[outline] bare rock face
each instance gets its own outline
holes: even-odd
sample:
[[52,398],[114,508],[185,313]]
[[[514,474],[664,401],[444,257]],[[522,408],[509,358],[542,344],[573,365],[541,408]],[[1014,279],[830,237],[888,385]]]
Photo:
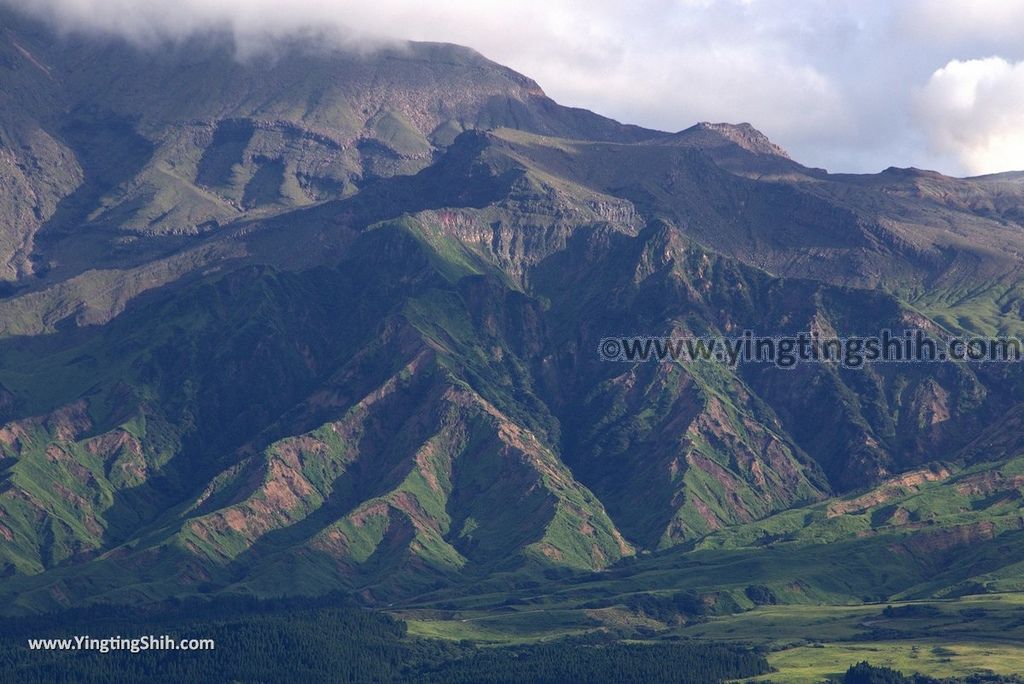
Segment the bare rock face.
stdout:
[[83,172],[71,150],[36,125],[26,125],[0,131],[0,281],[15,281],[33,275],[35,268],[31,257],[35,248],[35,235],[42,226],[55,215],[64,199],[70,196],[83,180]]

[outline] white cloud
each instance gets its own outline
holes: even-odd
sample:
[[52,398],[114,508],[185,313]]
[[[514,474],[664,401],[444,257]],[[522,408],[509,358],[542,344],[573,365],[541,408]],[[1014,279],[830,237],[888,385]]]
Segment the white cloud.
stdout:
[[932,144],[941,152],[955,155],[970,172],[978,174],[1014,170],[1024,167],[1024,61],[1013,63],[999,57],[963,61],[955,60],[936,70],[918,95],[916,104],[921,118],[928,130]]

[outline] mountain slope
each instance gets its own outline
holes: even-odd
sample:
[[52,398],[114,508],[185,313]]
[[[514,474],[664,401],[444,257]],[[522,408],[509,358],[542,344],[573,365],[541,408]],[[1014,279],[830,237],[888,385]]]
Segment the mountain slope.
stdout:
[[165,250],[183,243],[174,237],[202,234],[244,217],[348,195],[370,178],[419,171],[463,129],[510,126],[545,134],[581,136],[588,139],[634,141],[658,134],[551,102],[536,83],[465,48],[450,45],[402,43],[366,54],[338,49],[325,39],[285,42],[260,55],[238,60],[229,35],[215,35],[144,49],[119,41],[73,36],[61,37],[7,9],[0,8],[0,55],[4,56],[0,79],[6,122],[0,129],[5,184],[24,189],[3,212],[4,234],[19,237],[1,253],[6,281],[56,270],[69,275],[84,267],[81,251],[94,260],[113,245],[122,261],[143,250]]
[[[966,180],[895,168],[874,176],[835,175],[801,166],[749,125],[705,124],[671,135],[627,126],[553,103],[529,80],[460,47],[435,45],[391,46],[363,56],[329,47],[282,44],[277,55],[238,61],[222,35],[148,52],[107,38],[59,37],[5,10],[0,38],[2,226],[6,286],[0,312],[0,594],[23,611],[98,601],[134,602],[210,593],[323,594],[342,588],[377,604],[474,585],[538,590],[538,583],[594,571],[617,578],[624,559],[682,572],[698,564],[689,553],[732,547],[748,563],[762,529],[798,541],[829,539],[865,559],[894,534],[921,538],[919,502],[887,497],[891,489],[1017,462],[1024,384],[1014,364],[880,364],[860,369],[805,364],[789,370],[760,364],[607,363],[598,356],[598,341],[614,335],[865,334],[887,329],[996,333],[1021,331],[1022,184],[1016,175]],[[994,549],[1007,537],[1007,568],[1021,561],[1012,517],[1020,487],[1011,470],[999,470],[998,502],[937,487],[932,508],[955,507],[931,518],[940,538],[1000,514],[982,540]],[[949,559],[924,541],[884,592],[952,591],[955,577],[917,571]],[[779,596],[851,598],[853,589],[783,590]],[[790,559],[797,568],[815,552],[800,544]]]

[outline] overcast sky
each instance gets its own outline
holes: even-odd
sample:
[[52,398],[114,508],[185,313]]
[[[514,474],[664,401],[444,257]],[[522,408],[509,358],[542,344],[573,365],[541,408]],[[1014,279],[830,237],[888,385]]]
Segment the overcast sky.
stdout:
[[805,164],[841,171],[873,172],[892,165],[931,168],[955,175],[978,174],[1024,168],[1024,0],[326,0],[16,0],[70,29],[116,31],[141,41],[179,36],[210,27],[231,28],[253,46],[261,34],[286,32],[307,26],[341,25],[361,35],[453,42],[468,46],[537,80],[550,96],[564,104],[585,107],[620,120],[666,130],[678,130],[702,120],[752,123]]

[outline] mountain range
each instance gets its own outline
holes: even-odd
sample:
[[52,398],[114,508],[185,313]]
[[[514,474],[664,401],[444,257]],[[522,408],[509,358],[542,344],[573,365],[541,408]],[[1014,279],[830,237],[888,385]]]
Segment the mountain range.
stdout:
[[776,601],[800,603],[951,597],[1023,589],[1024,376],[1015,364],[876,364],[864,367],[602,362],[597,349],[607,335],[782,335],[811,330],[846,336],[912,328],[959,335],[1024,334],[1024,173],[958,179],[911,168],[858,176],[805,167],[749,124],[700,123],[674,134],[644,129],[557,104],[534,82],[466,48],[422,42],[346,51],[314,37],[280,41],[265,53],[239,60],[229,37],[215,33],[147,48],[110,37],[62,35],[2,8],[0,28],[0,593],[9,612],[35,612],[99,602],[138,604],[201,594],[318,595],[344,589],[372,606],[434,606],[475,595],[475,606],[598,582],[610,596],[636,591],[636,576],[664,591],[690,585],[714,611],[748,610],[763,586]]

